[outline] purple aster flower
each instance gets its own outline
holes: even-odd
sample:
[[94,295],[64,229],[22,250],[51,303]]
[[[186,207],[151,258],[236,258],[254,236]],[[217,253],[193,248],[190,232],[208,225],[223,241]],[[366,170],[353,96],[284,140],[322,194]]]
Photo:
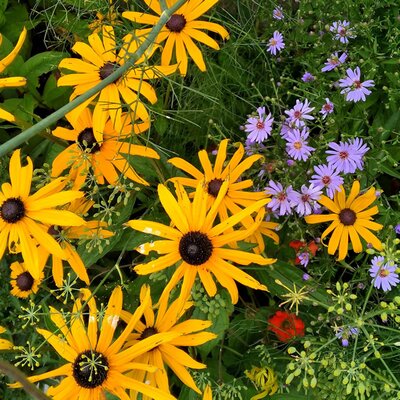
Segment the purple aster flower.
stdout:
[[341,43],[348,43],[348,38],[355,38],[356,36],[354,33],[352,28],[350,28],[350,23],[344,19],[343,23],[341,20],[333,22],[332,26],[330,26],[330,31],[335,34],[334,38],[337,40],[340,40]]
[[251,142],[261,143],[269,137],[270,133],[271,135],[273,119],[270,112],[267,117],[265,107],[257,107],[258,118],[254,117],[247,118],[247,123],[245,126],[245,132],[248,132],[249,134],[247,139]]
[[393,261],[383,262],[385,261],[383,256],[375,256],[371,262],[371,268],[369,269],[370,275],[373,279],[374,288],[375,287],[379,289],[382,288],[384,292],[389,291],[399,283],[398,274],[395,273],[397,266]]
[[327,145],[333,150],[327,150],[326,153],[330,155],[327,158],[328,164],[337,169],[338,172],[350,173],[354,173],[358,167],[362,171],[364,163],[362,159],[364,155],[369,149],[363,142],[362,139],[356,138],[351,141],[345,143],[341,142],[339,144],[331,142]]
[[394,229],[396,234],[400,234],[400,224],[397,224]]
[[272,212],[279,211],[277,215],[282,216],[286,214],[291,214],[291,203],[293,199],[294,191],[291,185],[285,189],[283,188],[282,184],[273,182],[275,181],[270,180],[269,185],[265,189],[265,193],[272,195],[272,199],[267,206]]
[[301,132],[299,129],[294,129],[288,133],[285,139],[287,141],[286,148],[287,153],[295,160],[300,160],[306,161],[311,154],[311,152],[316,149],[308,145],[307,139],[309,134],[307,129],[308,128],[304,127]]
[[346,94],[346,100],[349,101],[357,102],[361,100],[366,102],[366,97],[372,92],[366,87],[374,87],[375,85],[373,80],[368,80],[364,82],[361,82],[361,72],[359,67],[356,67],[354,71],[350,69],[346,69],[347,77],[339,80],[339,87],[343,88],[340,94]]
[[292,109],[288,110],[284,111],[286,112],[284,113],[288,115],[288,120],[292,123],[297,127],[299,128],[303,126],[305,126],[305,124],[304,120],[312,120],[315,118],[312,116],[308,114],[313,111],[315,107],[309,107],[310,103],[307,99],[303,102],[305,103],[299,101],[301,100],[296,100],[296,104],[295,105]]
[[339,57],[338,52],[334,52],[336,53],[331,54],[330,58],[328,58],[326,62],[324,67],[320,70],[323,72],[327,72],[330,71],[334,69],[345,62],[347,58],[347,53],[343,52]]
[[275,31],[272,38],[270,39],[268,43],[269,47],[267,49],[271,54],[276,55],[277,51],[280,52],[285,46],[283,39],[283,35],[278,31]]
[[317,201],[322,194],[321,187],[319,186],[315,187],[312,183],[309,188],[305,185],[302,185],[301,189],[301,193],[295,191],[293,195],[293,199],[291,205],[300,216],[311,215],[315,210],[321,208]]
[[327,115],[333,112],[334,110],[334,104],[328,99],[330,98],[325,98],[325,103],[322,107],[320,111],[320,112],[323,116],[323,119],[325,119]]
[[280,134],[282,137],[282,138],[286,139],[288,133],[292,131],[295,127],[296,126],[292,123],[290,118],[287,118],[282,124],[280,132]]
[[282,7],[278,7],[280,6],[276,7],[273,11],[273,18],[279,20],[285,19],[284,18],[284,16]]
[[304,265],[302,266],[307,267],[308,263],[309,263],[310,255],[308,252],[301,252],[303,253],[298,253],[297,256],[301,265]]
[[308,281],[311,277],[309,274],[305,273],[304,273],[302,277],[302,278],[304,281]]
[[335,328],[338,330],[337,331],[335,335],[337,338],[341,339],[342,345],[344,347],[348,347],[349,343],[348,339],[352,336],[356,336],[359,332],[358,328],[357,328],[349,326],[345,327]]
[[307,82],[311,82],[315,80],[315,77],[309,72],[305,72],[301,79],[303,80],[301,81]]
[[314,166],[315,174],[311,178],[310,183],[314,184],[314,186],[322,188],[325,187],[327,195],[332,199],[336,191],[340,190],[340,187],[344,182],[343,178],[339,174],[332,165],[321,164],[323,165]]

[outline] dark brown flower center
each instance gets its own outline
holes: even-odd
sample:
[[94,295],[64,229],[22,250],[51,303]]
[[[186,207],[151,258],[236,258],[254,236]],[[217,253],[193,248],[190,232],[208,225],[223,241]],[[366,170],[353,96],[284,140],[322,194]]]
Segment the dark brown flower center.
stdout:
[[206,234],[197,231],[185,233],[180,241],[179,246],[179,252],[181,256],[184,261],[191,265],[201,265],[205,263],[211,256],[213,249],[212,243]]
[[166,26],[170,31],[174,32],[178,32],[178,33],[182,31],[186,25],[186,20],[184,16],[179,14],[173,14],[166,24]]
[[25,210],[24,203],[18,198],[9,198],[3,202],[0,208],[0,215],[3,220],[8,223],[15,223],[22,219],[25,214]]
[[34,283],[34,280],[31,274],[27,271],[22,273],[16,278],[16,286],[22,291],[30,291]]
[[352,210],[348,208],[344,208],[339,214],[339,219],[342,224],[346,226],[353,225],[354,225],[355,222],[357,218],[356,213]]
[[217,197],[220,189],[223,183],[223,180],[219,179],[212,179],[208,184],[207,190],[209,194],[213,196],[213,197]]
[[288,319],[287,319],[282,322],[281,327],[286,330],[286,329],[290,329],[293,328],[293,321],[292,321]]
[[153,327],[148,327],[144,329],[140,337],[140,340],[145,339],[153,335],[158,333],[157,329]]
[[87,151],[90,153],[95,153],[99,151],[100,147],[98,143],[95,138],[92,128],[86,128],[78,135],[78,139],[77,140],[79,144],[83,151]]
[[73,363],[73,376],[77,384],[81,387],[88,389],[92,389],[102,385],[105,380],[106,380],[109,368],[109,364],[107,358],[101,353],[91,350],[87,350],[86,352],[80,353]]
[[120,66],[118,63],[112,62],[108,62],[102,67],[101,67],[99,71],[100,79],[103,80],[109,76]]

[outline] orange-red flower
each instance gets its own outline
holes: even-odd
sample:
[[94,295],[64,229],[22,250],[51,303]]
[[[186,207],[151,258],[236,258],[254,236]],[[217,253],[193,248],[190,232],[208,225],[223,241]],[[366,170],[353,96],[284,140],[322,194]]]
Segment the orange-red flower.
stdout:
[[287,342],[294,338],[304,336],[305,325],[304,322],[293,313],[288,312],[284,311],[278,311],[267,321],[270,325],[268,329],[275,333],[278,339],[283,342]]

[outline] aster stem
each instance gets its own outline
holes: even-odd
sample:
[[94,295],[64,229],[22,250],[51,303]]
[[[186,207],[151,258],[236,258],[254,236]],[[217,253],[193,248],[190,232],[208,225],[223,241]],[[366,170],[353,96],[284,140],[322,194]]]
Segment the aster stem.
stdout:
[[22,387],[31,398],[39,400],[49,400],[49,397],[42,392],[33,384],[26,378],[24,374],[15,367],[7,362],[0,359],[0,370],[3,374],[16,381],[20,383]]
[[163,11],[158,22],[154,26],[149,34],[138,48],[136,52],[129,57],[125,64],[121,66],[91,89],[76,98],[53,113],[6,142],[0,146],[0,158],[41,132],[48,128],[85,101],[118,79],[128,71],[153,43],[158,34],[171,17],[187,0],[177,0],[177,2],[169,8]]

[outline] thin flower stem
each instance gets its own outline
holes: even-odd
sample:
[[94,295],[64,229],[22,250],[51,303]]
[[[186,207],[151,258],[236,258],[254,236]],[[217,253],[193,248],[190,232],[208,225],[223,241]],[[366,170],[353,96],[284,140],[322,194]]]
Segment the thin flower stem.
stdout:
[[18,369],[12,365],[5,361],[0,360],[0,370],[3,374],[16,381],[20,383],[22,387],[26,392],[32,399],[43,400],[49,400],[49,397],[39,390],[35,385],[28,381],[24,374]]
[[0,157],[5,155],[33,137],[48,128],[85,101],[125,74],[145,52],[154,41],[156,37],[163,27],[168,21],[175,11],[179,9],[187,0],[178,0],[175,4],[168,9],[164,10],[161,15],[159,20],[149,34],[138,48],[136,52],[130,56],[126,63],[113,72],[113,73],[89,90],[50,115],[6,142],[0,146]]

